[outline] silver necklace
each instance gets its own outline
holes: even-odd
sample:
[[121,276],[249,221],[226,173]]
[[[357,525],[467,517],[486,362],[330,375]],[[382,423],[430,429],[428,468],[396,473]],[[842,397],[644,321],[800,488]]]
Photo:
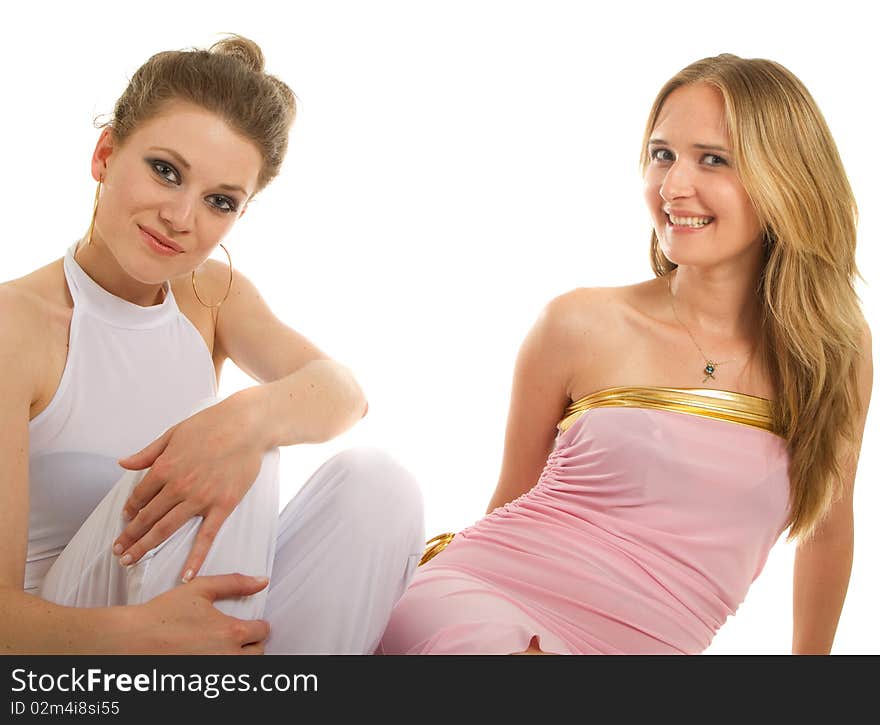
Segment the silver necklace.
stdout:
[[708,380],[716,380],[714,374],[718,366],[732,362],[735,362],[737,358],[733,358],[725,361],[715,361],[710,359],[702,350],[688,327],[683,323],[676,310],[674,302],[674,297],[671,287],[671,278],[668,277],[667,281],[670,295],[672,310],[677,321],[685,329],[704,361],[705,365],[702,372],[706,375],[703,380],[703,384]]

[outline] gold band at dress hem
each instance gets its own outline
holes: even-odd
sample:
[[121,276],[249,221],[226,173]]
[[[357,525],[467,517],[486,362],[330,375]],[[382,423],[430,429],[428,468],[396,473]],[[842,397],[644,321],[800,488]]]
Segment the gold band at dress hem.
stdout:
[[776,433],[773,423],[773,403],[765,398],[729,391],[704,388],[627,387],[615,387],[601,390],[586,396],[569,405],[557,427],[563,433],[587,410],[602,407],[630,407],[668,410],[746,425]]
[[443,550],[451,542],[455,535],[454,533],[443,533],[432,538],[426,542],[426,548],[422,557],[419,562],[418,567],[424,564]]

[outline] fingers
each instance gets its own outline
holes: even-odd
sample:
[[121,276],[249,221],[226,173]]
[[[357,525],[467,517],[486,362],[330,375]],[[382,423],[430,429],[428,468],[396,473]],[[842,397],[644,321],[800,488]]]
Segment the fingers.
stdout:
[[243,647],[262,647],[269,634],[269,624],[264,620],[238,620],[237,623],[240,627],[240,638]]
[[130,470],[141,470],[147,468],[152,465],[155,460],[164,450],[174,428],[173,426],[161,436],[140,451],[129,456],[118,460],[119,465]]
[[231,617],[225,617],[225,624],[223,628],[229,644],[243,654],[257,654],[261,653],[269,633],[269,623],[263,620],[248,620]]
[[162,490],[165,485],[165,481],[157,474],[155,470],[151,470],[143,478],[132,490],[123,507],[123,516],[128,520],[133,519],[137,514],[142,509],[153,500],[156,495]]
[[162,639],[167,645],[179,639],[180,648],[173,650],[185,653],[242,654],[263,654],[270,631],[270,623],[261,619],[242,619],[226,614],[217,607],[216,601],[250,596],[265,589],[269,582],[268,577],[254,577],[237,573],[197,577],[190,582],[174,587],[146,603],[145,608],[149,620],[162,625]]
[[258,576],[254,577],[236,573],[219,575],[204,576],[193,579],[187,586],[198,587],[205,596],[211,601],[253,595],[266,587],[269,581],[268,577]]
[[192,517],[193,513],[184,501],[164,514],[164,502],[156,500],[139,512],[117,539],[113,547],[113,553],[120,555],[120,564],[124,566],[135,564],[149,551],[164,542]]
[[184,567],[181,575],[182,581],[188,582],[197,574],[205,560],[221,526],[228,516],[228,513],[219,509],[214,509],[205,516],[200,526],[189,557]]
[[[194,582],[201,582],[203,587],[207,584],[207,595],[215,594],[213,601],[221,599],[253,594],[264,588],[269,580],[264,577],[251,577],[238,574],[223,575],[206,577],[200,577]],[[265,646],[265,641],[268,637],[270,629],[269,623],[264,620],[247,620],[227,616],[228,627],[226,633],[240,649],[240,654],[263,654]]]

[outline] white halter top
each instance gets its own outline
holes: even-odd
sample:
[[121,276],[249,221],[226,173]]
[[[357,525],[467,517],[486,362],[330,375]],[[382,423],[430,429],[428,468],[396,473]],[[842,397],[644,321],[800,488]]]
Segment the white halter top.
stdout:
[[58,389],[48,406],[29,423],[29,473],[30,503],[25,590],[35,593],[48,569],[92,511],[125,471],[115,461],[139,451],[172,425],[189,416],[200,401],[217,396],[215,372],[211,356],[202,336],[178,307],[167,281],[163,303],[145,308],[116,297],[93,281],[74,259],[75,243],[64,256],[64,272],[74,305],[70,327],[68,356]]

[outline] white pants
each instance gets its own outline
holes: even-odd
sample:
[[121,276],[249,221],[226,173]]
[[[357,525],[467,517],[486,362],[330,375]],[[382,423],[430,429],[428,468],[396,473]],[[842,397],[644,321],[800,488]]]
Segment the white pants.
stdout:
[[[222,526],[199,573],[203,575],[234,573],[271,577],[268,588],[252,596],[216,601],[217,608],[241,619],[267,619],[271,626],[265,652],[277,654],[370,654],[375,650],[392,610],[414,572],[425,545],[421,494],[412,476],[384,452],[365,448],[343,451],[322,465],[278,516],[279,450],[267,452],[254,485]],[[123,504],[146,471],[126,472],[81,527],[48,572],[40,588],[40,597],[61,605],[87,607],[143,603],[177,585],[202,518],[196,517],[131,567],[123,568],[110,548],[126,524],[121,515]]]

